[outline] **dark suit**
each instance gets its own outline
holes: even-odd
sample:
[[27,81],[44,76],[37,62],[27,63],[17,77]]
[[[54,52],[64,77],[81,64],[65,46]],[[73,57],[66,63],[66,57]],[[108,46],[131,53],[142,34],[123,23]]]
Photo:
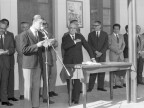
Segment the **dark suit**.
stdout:
[[[48,60],[48,67],[49,81],[49,92],[56,90],[55,89],[56,80],[57,76],[56,61],[56,55],[52,47],[48,47],[47,58],[48,56],[47,60],[48,58],[47,62]],[[46,63],[45,51],[43,51],[43,56],[42,54],[43,58],[43,69],[42,73],[43,81],[43,99],[47,99],[48,98],[47,95],[47,90],[46,75],[46,68],[45,61]],[[54,38],[51,33],[48,33],[48,38],[50,39]],[[58,44],[56,40],[53,45],[53,47],[57,47]]]
[[[96,61],[99,62],[105,62],[106,60],[106,52],[108,48],[108,34],[106,32],[102,31],[100,31],[100,33],[98,37],[96,35],[96,31],[92,31],[94,32],[89,33],[88,38],[88,42],[93,51],[93,52],[95,55]],[[104,83],[105,73],[99,73],[98,76],[98,88],[102,88],[104,87]],[[97,74],[90,74],[89,83],[89,89],[90,89],[92,90],[94,86]],[[96,55],[95,51],[98,51],[102,53],[103,54],[99,57],[96,57]]]
[[21,34],[20,39],[21,45],[23,56],[23,62],[22,66],[23,68],[24,84],[24,91],[25,105],[24,103],[25,108],[38,107],[39,107],[39,94],[40,82],[40,78],[42,67],[42,48],[37,47],[37,43],[42,40],[42,35],[39,31],[38,33],[39,35],[38,39],[36,38],[30,29]]
[[[94,58],[93,52],[92,51],[85,39],[81,34],[75,34],[75,39],[79,39],[82,41],[75,44],[70,35],[68,34],[67,34],[63,36],[62,41],[62,46],[64,50],[65,54],[64,52],[64,56],[63,60],[64,64],[81,64],[83,62],[83,58],[82,47],[83,45],[84,47],[88,52],[91,58]],[[72,93],[72,100],[79,101],[80,92],[81,88],[81,84],[79,79],[75,79],[74,81]],[[69,86],[69,81],[67,84],[68,88]],[[69,91],[69,88],[68,89]]]
[[137,82],[138,83],[144,83],[142,75],[143,76],[142,74],[143,72],[144,56],[144,54],[139,54],[138,52],[141,52],[142,51],[143,53],[144,49],[144,41],[143,43],[144,39],[144,35],[139,34],[139,38],[137,34]]
[[[8,82],[8,98],[10,98],[14,97],[14,63],[15,65],[14,52],[11,56],[10,54],[10,70]],[[6,35],[7,35],[11,36],[13,40],[13,43],[16,43],[14,41],[14,37],[13,33],[12,33],[8,31],[7,30]]]
[[124,58],[128,58],[128,34],[126,33],[122,36],[124,36],[125,47],[123,52],[124,54]]
[[[13,53],[14,55],[14,45],[12,37],[8,35],[5,35],[4,38],[4,46],[3,44],[4,48],[2,49],[6,50],[10,51],[9,52],[9,54],[1,55],[0,56],[0,73],[1,87],[0,86],[1,90],[1,101],[3,102],[7,102],[8,100],[8,80],[9,74],[11,67],[10,59],[11,59],[10,57]],[[0,50],[1,48],[2,50],[1,41],[0,42]]]

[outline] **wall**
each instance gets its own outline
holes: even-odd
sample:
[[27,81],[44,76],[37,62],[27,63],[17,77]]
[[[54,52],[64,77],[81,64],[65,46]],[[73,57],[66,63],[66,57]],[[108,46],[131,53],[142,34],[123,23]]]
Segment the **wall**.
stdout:
[[[128,18],[127,20],[128,15],[127,8],[127,1],[129,0],[116,0],[115,3],[116,10],[115,13],[115,17],[116,23],[120,23],[121,25],[121,32],[122,34],[125,33],[125,25],[129,24],[128,23]],[[136,0],[136,10],[137,20],[137,24],[141,26],[141,33],[144,33],[144,15],[142,15],[142,10],[144,10],[144,0]]]
[[[9,20],[10,24],[9,28],[7,29],[10,31],[14,33],[14,35],[17,35],[17,27],[18,29],[17,24],[17,0],[0,0],[0,19],[5,18]],[[15,61],[15,90],[18,90],[18,72],[16,60]],[[16,59],[16,55],[15,53],[15,57]]]

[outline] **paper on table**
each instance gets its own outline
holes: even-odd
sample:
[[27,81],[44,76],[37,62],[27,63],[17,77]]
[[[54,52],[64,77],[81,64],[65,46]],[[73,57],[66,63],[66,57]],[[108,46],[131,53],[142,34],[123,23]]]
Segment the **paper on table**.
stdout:
[[90,62],[92,61],[88,61],[86,62],[82,62],[82,64],[91,65],[102,65],[100,63]]

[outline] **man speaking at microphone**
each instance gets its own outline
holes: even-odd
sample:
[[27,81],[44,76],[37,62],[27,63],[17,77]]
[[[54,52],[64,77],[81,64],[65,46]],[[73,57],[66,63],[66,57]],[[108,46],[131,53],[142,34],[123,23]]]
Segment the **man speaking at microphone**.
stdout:
[[40,78],[42,67],[42,49],[44,48],[43,46],[46,41],[43,38],[42,40],[43,34],[38,30],[40,30],[43,23],[43,19],[40,18],[42,17],[35,17],[37,16],[36,14],[33,18],[32,25],[29,30],[26,31],[21,34],[20,39],[21,46],[23,55],[23,67],[24,85],[24,97],[25,99],[24,108],[39,108],[39,94],[40,82]]

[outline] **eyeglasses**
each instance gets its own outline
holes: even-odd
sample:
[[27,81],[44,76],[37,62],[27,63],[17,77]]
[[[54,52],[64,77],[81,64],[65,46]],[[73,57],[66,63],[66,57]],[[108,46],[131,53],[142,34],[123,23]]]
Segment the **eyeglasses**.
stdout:
[[1,30],[6,30],[6,28],[2,28],[0,27]]
[[99,26],[101,25],[92,25],[95,27]]

